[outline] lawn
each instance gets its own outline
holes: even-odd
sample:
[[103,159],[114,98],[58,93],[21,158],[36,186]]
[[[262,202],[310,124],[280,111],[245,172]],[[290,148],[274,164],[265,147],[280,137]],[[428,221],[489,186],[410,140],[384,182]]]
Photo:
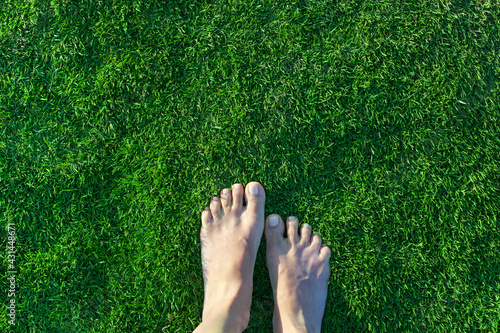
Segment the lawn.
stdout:
[[[328,296],[322,332],[499,332],[500,326],[500,9],[499,1],[397,0],[202,1],[5,0],[0,3],[0,219],[2,226],[1,332],[191,332],[201,320],[203,289],[199,242],[200,212],[221,189],[237,182],[260,181],[267,193],[266,214],[294,215],[320,233],[332,252]],[[256,264],[251,320],[247,332],[271,332],[273,300],[262,241]],[[5,307],[15,300],[15,326],[10,324]],[[8,289],[14,276],[14,294]]]

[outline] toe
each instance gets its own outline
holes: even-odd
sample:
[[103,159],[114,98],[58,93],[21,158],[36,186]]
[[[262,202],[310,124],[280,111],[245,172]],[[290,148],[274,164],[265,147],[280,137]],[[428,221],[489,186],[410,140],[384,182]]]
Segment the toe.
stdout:
[[323,244],[323,245],[320,250],[319,257],[319,258],[323,264],[322,270],[321,271],[321,275],[322,275],[327,279],[329,279],[331,275],[330,262],[331,251],[329,247]]
[[284,241],[284,223],[280,216],[276,214],[272,214],[267,217],[265,225],[265,230],[267,249],[269,249],[280,244]]
[[298,221],[296,217],[292,216],[291,216],[287,218],[287,232],[288,238],[291,244],[296,244],[299,242],[298,231]]
[[304,223],[301,228],[300,237],[301,235],[300,243],[304,245],[310,245],[311,232],[311,228],[309,224],[305,223]]
[[263,187],[260,183],[256,182],[251,182],[247,184],[245,191],[245,198],[247,210],[252,210],[264,214],[264,209],[266,196]]
[[226,214],[230,212],[232,204],[232,194],[230,189],[229,189],[226,188],[222,190],[220,196],[222,208],[224,212]]
[[323,244],[321,248],[320,249],[320,259],[324,261],[329,261],[331,253],[331,251],[329,247],[324,244]]
[[220,200],[218,197],[213,197],[213,198],[210,204],[210,210],[215,221],[216,222],[222,218],[223,214],[223,212]]
[[233,185],[232,190],[232,210],[239,210],[242,208],[243,204],[243,198],[244,190],[242,185],[238,183]]
[[320,249],[322,244],[322,240],[318,233],[316,232],[314,232],[314,236],[312,238],[311,244],[311,248],[316,251],[320,251],[318,250]]
[[213,217],[209,208],[210,207],[205,207],[201,214],[202,225],[205,227],[206,227],[212,223],[213,223]]

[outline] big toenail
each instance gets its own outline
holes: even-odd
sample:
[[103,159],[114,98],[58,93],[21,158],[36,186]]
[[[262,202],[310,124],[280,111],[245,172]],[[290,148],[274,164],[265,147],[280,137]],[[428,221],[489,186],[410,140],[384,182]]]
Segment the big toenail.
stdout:
[[233,187],[236,189],[241,189],[242,187],[242,185],[240,184],[235,184]]
[[258,186],[254,184],[252,184],[249,188],[250,193],[253,195],[258,195]]
[[269,218],[269,226],[271,227],[275,227],[277,226],[279,222],[279,218],[275,216],[273,216]]
[[229,193],[229,190],[227,189],[223,189],[222,193],[225,194]]

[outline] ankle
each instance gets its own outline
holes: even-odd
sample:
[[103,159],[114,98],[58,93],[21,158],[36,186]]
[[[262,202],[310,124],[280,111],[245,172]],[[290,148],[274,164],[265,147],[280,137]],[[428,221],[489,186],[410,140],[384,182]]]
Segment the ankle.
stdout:
[[223,307],[219,307],[216,311],[204,311],[202,321],[195,332],[209,332],[240,333],[244,331],[248,325],[250,314],[249,312],[242,312],[238,309],[231,307],[227,308]]
[[284,310],[280,311],[279,307],[275,304],[273,318],[273,322],[274,332],[287,333],[317,333],[321,332],[321,327],[314,327],[313,323],[305,319],[301,311],[290,311]]
[[[210,288],[210,292],[206,292],[202,317],[202,322],[220,323],[224,323],[224,332],[241,332],[247,327],[250,316],[252,280],[244,284],[238,285],[220,283],[216,289]],[[249,285],[249,288],[242,288],[242,285]]]
[[241,332],[247,327],[250,316],[251,297],[245,297],[248,295],[241,295],[245,293],[241,289],[236,294],[228,293],[223,297],[211,298],[211,302],[205,302],[202,317],[202,322],[211,323],[211,325],[217,325],[222,327],[224,332]]
[[303,325],[298,324],[293,322],[288,322],[286,323],[281,323],[282,328],[282,332],[291,333],[320,333],[320,329],[313,328]]

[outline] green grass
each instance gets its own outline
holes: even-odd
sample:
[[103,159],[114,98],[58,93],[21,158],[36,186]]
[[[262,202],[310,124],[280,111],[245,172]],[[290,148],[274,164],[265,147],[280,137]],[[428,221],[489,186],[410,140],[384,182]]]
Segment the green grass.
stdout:
[[[331,273],[323,332],[497,332],[500,328],[500,54],[500,6],[497,0],[459,1],[329,1],[219,1],[174,0],[159,4],[147,1],[34,1],[6,0],[0,3],[0,221],[16,224],[17,237],[16,327],[10,326],[4,312],[0,318],[0,331],[35,332],[163,332],[190,332],[200,323],[203,295],[199,242],[199,214],[214,194],[236,182],[260,181],[267,192],[266,214],[294,215],[317,230],[332,250]],[[257,257],[253,304],[248,332],[271,332],[272,294],[262,246]],[[7,250],[3,252],[1,304],[7,305]],[[1,241],[3,249],[7,246],[6,226]]]

